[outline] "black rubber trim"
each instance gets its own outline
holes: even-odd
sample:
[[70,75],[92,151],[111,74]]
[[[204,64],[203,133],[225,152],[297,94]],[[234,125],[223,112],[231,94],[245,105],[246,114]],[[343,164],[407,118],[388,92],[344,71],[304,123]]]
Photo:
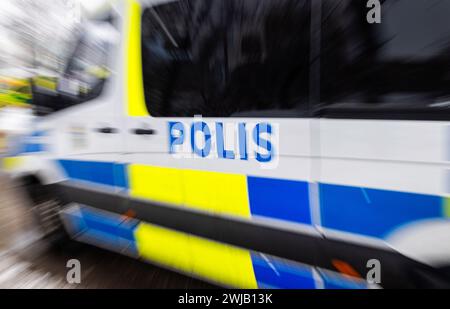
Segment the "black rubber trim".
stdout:
[[395,251],[372,246],[353,243],[337,239],[324,238],[309,234],[275,227],[238,219],[221,217],[184,208],[177,208],[146,201],[128,198],[124,195],[104,190],[96,190],[68,181],[52,185],[67,202],[75,202],[122,215],[131,209],[136,215],[136,219],[194,235],[264,253],[299,262],[335,271],[332,260],[339,260],[347,262],[364,277],[369,270],[366,265],[370,259],[377,259],[381,262],[382,286],[386,288],[405,288],[430,287],[435,288],[450,287],[450,281],[433,268],[410,259]]
[[423,121],[450,121],[450,108],[413,108],[409,109],[393,108],[379,108],[375,107],[360,108],[328,107],[318,110],[314,112],[314,118],[343,119],[351,119],[380,120],[400,120]]
[[132,130],[132,134],[139,135],[155,135],[157,133],[156,130],[150,129],[145,129],[139,128],[141,129],[136,129]]
[[104,134],[115,134],[119,133],[119,130],[115,128],[109,127],[102,127],[104,128],[99,128],[95,129],[96,132]]

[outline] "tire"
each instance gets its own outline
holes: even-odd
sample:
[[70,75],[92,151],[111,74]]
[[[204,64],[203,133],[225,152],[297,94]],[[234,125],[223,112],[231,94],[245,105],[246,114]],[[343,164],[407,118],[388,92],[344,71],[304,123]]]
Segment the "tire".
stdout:
[[33,183],[26,186],[28,194],[32,202],[31,211],[34,220],[40,232],[43,239],[53,247],[62,248],[71,242],[71,238],[66,231],[59,215],[60,211],[64,208],[65,204],[53,193],[45,186],[41,185],[38,183]]

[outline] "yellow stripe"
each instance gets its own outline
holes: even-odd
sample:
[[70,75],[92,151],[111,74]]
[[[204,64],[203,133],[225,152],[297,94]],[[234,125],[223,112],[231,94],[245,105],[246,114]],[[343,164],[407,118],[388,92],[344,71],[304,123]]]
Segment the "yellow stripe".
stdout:
[[206,171],[185,170],[170,168],[131,164],[129,167],[130,191],[131,196],[141,198],[145,198],[158,202],[169,203],[173,204],[220,214],[225,214],[249,218],[251,215],[248,198],[246,175],[230,174]]
[[141,8],[139,3],[135,0],[128,0],[128,9],[127,54],[126,71],[127,69],[126,80],[127,106],[127,112],[128,116],[148,116],[149,114],[146,107],[144,94],[142,70],[141,45]]
[[150,224],[140,223],[134,232],[136,243],[140,256],[150,260],[182,271],[191,272],[191,265],[188,235],[155,226]]
[[248,250],[241,249],[184,233],[171,230],[154,225],[141,223],[135,231],[135,237],[138,250],[140,255],[149,260],[204,278],[209,279],[224,285],[240,288],[257,288],[257,285],[252,265],[251,256]]
[[443,205],[444,211],[444,216],[448,217],[449,219],[450,217],[450,197],[445,198],[444,196],[443,201],[444,207]]
[[130,195],[133,197],[149,199],[158,202],[169,203],[181,205],[184,199],[182,184],[182,174],[181,170],[170,168],[164,168],[134,164],[130,164],[128,169],[130,186]]
[[215,172],[206,171],[184,170],[183,177],[185,188],[185,203],[187,207],[210,211],[221,214],[226,214],[249,218],[251,214],[248,200],[247,183],[245,175],[219,173]]
[[24,164],[25,158],[23,157],[4,157],[2,161],[2,166],[4,170],[10,171],[18,168],[22,165]]

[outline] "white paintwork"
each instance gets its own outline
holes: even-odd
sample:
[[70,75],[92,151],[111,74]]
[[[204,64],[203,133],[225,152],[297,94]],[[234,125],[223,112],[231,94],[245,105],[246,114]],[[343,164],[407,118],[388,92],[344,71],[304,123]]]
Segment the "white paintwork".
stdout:
[[449,142],[450,131],[448,122],[405,121],[373,120],[341,120],[321,119],[320,124],[320,154],[321,158],[320,173],[320,182],[408,192],[438,195],[448,195],[450,191],[449,184],[446,179],[450,164],[449,158],[450,146]]

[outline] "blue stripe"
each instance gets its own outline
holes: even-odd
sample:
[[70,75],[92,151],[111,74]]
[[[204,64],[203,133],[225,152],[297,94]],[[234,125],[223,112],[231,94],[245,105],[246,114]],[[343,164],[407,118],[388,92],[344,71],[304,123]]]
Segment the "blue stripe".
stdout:
[[344,276],[338,273],[334,273],[321,271],[321,276],[323,280],[325,289],[367,289],[368,285],[366,281],[355,279],[348,277]]
[[134,256],[138,257],[138,252],[136,244],[134,242],[120,238],[115,235],[113,235],[100,231],[92,229],[88,229],[76,238],[82,240],[86,237],[97,246],[102,247],[106,246],[108,249],[117,251],[122,254],[126,252]]
[[128,188],[128,183],[127,168],[127,164],[114,164],[114,176],[116,180],[116,186],[122,188]]
[[320,193],[321,213],[322,225],[325,227],[348,232],[383,238],[395,229],[409,222],[430,218],[442,217],[441,197],[436,196],[372,189],[324,184],[319,184]]
[[62,213],[62,214],[66,220],[70,222],[70,226],[71,228],[70,232],[73,233],[73,237],[74,236],[87,230],[87,226],[84,220],[81,215],[81,214],[76,213],[78,214],[66,213]]
[[42,130],[40,131],[36,131],[32,132],[31,137],[40,137],[47,136],[48,132],[49,131]]
[[312,269],[312,267],[288,263],[271,257],[267,257],[271,265],[258,254],[256,253],[252,253],[252,257],[253,267],[256,279],[260,288],[266,287],[268,286],[276,288],[297,289],[315,289],[316,287]]
[[88,237],[90,241],[100,246],[105,245],[109,248],[121,251],[126,250],[130,253],[136,255],[137,253],[137,249],[134,237],[134,231],[139,223],[137,220],[124,220],[121,216],[113,214],[105,214],[86,207],[81,207],[79,215],[63,214],[66,220],[68,220],[73,229],[74,236],[83,238]]
[[309,206],[309,199],[308,182],[266,178],[252,177],[247,177],[249,200],[252,215],[257,215],[300,223],[311,224],[311,218]]
[[59,162],[69,178],[80,180],[88,181],[105,185],[122,187],[123,189],[128,187],[126,176],[126,165],[107,162],[76,161],[70,160],[60,160]]
[[[364,188],[325,184],[319,184],[320,205],[322,226],[333,229],[353,233],[381,238],[385,238],[387,235],[403,225],[414,221],[432,218],[440,218],[444,215],[442,197],[428,195]],[[308,182],[247,176],[247,180],[249,201],[251,214],[271,218],[305,224],[311,224],[311,217],[308,186]],[[129,186],[127,176],[127,165],[108,162],[96,162],[61,160],[61,164],[69,178],[97,183],[127,189]]]
[[124,221],[124,218],[114,215],[104,215],[100,213],[83,208],[82,213],[84,219],[88,228],[93,229],[133,241],[134,241],[134,230],[137,226],[138,222],[134,220],[130,220]]
[[46,131],[35,131],[31,133],[31,134],[24,138],[24,142],[22,146],[22,149],[19,154],[36,153],[42,152],[46,151],[46,145],[41,143],[42,142],[36,142],[36,138],[39,138],[47,136],[48,132]]
[[32,143],[28,143],[24,145],[24,148],[22,153],[35,153],[44,152],[45,150],[45,146],[41,144]]

